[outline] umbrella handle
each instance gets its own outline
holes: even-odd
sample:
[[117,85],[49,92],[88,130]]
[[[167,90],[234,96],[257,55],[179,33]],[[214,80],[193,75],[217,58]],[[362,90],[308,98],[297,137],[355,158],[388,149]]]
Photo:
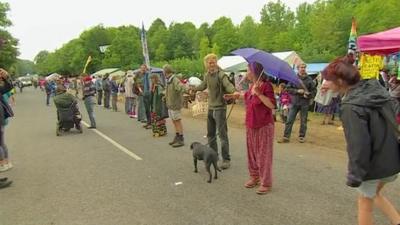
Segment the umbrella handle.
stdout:
[[259,82],[259,81],[262,76],[264,72],[264,70],[262,70],[258,77],[258,78],[256,82],[256,83]]

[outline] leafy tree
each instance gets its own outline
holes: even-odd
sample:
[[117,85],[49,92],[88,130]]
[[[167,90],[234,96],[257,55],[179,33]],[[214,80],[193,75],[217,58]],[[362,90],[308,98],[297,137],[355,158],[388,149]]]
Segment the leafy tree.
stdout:
[[103,25],[99,25],[85,31],[80,35],[79,39],[81,39],[85,52],[87,56],[85,57],[92,56],[92,61],[88,67],[88,72],[94,72],[101,69],[102,63],[104,56],[100,51],[99,46],[110,45],[112,41],[115,37],[117,29],[106,29]]
[[270,51],[279,51],[286,48],[287,42],[285,43],[287,40],[288,34],[281,35],[280,33],[284,32],[288,32],[294,28],[295,20],[295,14],[284,4],[279,0],[276,2],[270,2],[262,8],[261,13],[261,30],[262,32],[260,36],[261,39],[260,42],[261,47]]
[[48,51],[44,50],[42,51],[40,51],[34,58],[34,63],[39,64],[45,61],[48,56],[50,53]]
[[193,42],[193,46],[196,58],[202,55],[201,51],[205,49],[206,47],[207,46],[202,46],[202,41],[204,42],[205,39],[207,39],[208,43],[207,49],[208,48],[210,47],[210,43],[209,41],[211,36],[210,33],[210,29],[208,23],[203,23],[196,32]]
[[369,33],[383,31],[383,30],[396,27],[400,25],[400,1],[396,0],[387,0],[383,1],[377,0],[371,0],[367,1],[365,0],[360,2],[357,7],[354,8],[356,12],[356,17],[358,24],[358,32],[362,34],[365,33]]
[[31,75],[36,73],[35,63],[29,60],[18,59],[16,63],[13,65],[12,69],[15,75],[18,76],[23,76],[28,74],[32,74]]
[[162,61],[166,59],[167,57],[167,51],[166,47],[164,43],[161,43],[158,47],[156,51],[154,59],[157,61]]
[[254,20],[251,16],[247,16],[241,23],[239,26],[238,32],[239,42],[241,47],[256,47],[259,41],[259,37],[257,33],[259,29],[258,30],[258,25],[256,24]]
[[134,65],[139,65],[142,61],[142,55],[140,54],[141,50],[141,46],[139,34],[139,29],[130,25],[129,27],[120,27],[118,32],[117,32],[116,36],[112,42],[110,47],[106,50],[105,57],[102,63],[103,68],[106,67],[113,67],[126,69],[130,69]]
[[169,33],[167,28],[164,22],[159,18],[157,18],[151,25],[147,33],[148,43],[148,48],[150,56],[151,59],[156,58],[158,59],[156,60],[164,60],[166,57],[166,52],[163,52],[162,55],[157,55],[157,51],[159,51],[161,45],[165,46],[163,47],[162,46],[160,51],[164,51],[161,49],[166,47]]
[[175,58],[189,57],[190,58],[194,56],[195,54],[193,46],[194,38],[196,32],[196,28],[194,24],[189,22],[183,23],[174,23],[170,25],[169,30],[169,37],[168,42],[166,47],[167,49],[167,59],[169,60]]
[[232,20],[229,18],[225,17],[221,17],[215,21],[211,27],[212,35],[212,39],[213,47],[215,43],[217,47],[218,45],[219,54],[225,55],[230,53],[233,50],[239,47],[239,41],[237,29],[233,24]]
[[4,2],[0,2],[0,27],[4,27],[2,28],[8,27],[12,25],[12,23],[7,16],[8,11],[10,11],[10,8],[9,3]]
[[[318,62],[331,60],[346,53],[352,17],[356,18],[358,25],[358,34],[362,34],[381,31],[400,25],[400,0],[319,0],[312,3],[301,3],[294,12],[284,4],[282,0],[266,3],[260,11],[261,17],[260,21],[256,21],[250,16],[246,17],[239,25],[235,25],[230,18],[222,17],[215,20],[211,26],[207,23],[203,23],[197,28],[192,22],[174,23],[167,26],[162,19],[158,18],[151,25],[147,33],[149,51],[151,64],[160,67],[168,62],[181,73],[190,74],[202,73],[203,69],[202,60],[205,55],[212,52],[220,56],[228,54],[235,49],[243,47],[255,47],[271,52],[278,51],[295,50],[307,62]],[[35,58],[37,71],[42,74],[57,72],[69,74],[80,74],[88,56],[92,56],[93,60],[88,69],[89,73],[107,67],[131,68],[137,66],[143,62],[142,51],[140,42],[139,29],[133,26],[123,27],[106,27],[99,25],[85,31],[78,37],[65,44],[61,48],[51,52],[42,51]],[[8,67],[15,62],[17,41],[4,29],[12,23],[7,18],[8,4],[0,3],[0,39],[5,40],[0,56],[0,66]],[[104,54],[99,51],[100,45],[111,45]]]
[[212,49],[212,51],[211,52],[219,56],[221,56],[221,52],[220,48],[217,43],[214,43]]
[[3,29],[0,29],[0,67],[4,68],[8,70],[16,61],[19,54],[17,50],[18,40],[13,37],[9,32]]
[[207,37],[203,37],[200,42],[199,53],[199,58],[202,59],[209,53],[211,52],[210,43],[208,38]]
[[11,35],[6,29],[7,28],[12,25],[12,23],[9,19],[7,15],[7,14],[10,9],[9,5],[8,3],[0,2],[0,67],[4,68],[8,70],[16,61],[19,54],[18,49],[17,51],[18,40]]

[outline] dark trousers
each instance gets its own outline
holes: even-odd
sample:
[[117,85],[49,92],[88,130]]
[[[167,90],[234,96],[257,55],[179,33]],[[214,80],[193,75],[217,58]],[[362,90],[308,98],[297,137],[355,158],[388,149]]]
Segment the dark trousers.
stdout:
[[117,107],[118,95],[117,93],[112,93],[111,95],[112,109],[115,111],[117,111]]
[[212,109],[208,110],[207,129],[207,135],[209,144],[210,142],[210,147],[216,151],[218,154],[218,146],[216,138],[216,134],[218,131],[218,136],[220,140],[221,144],[221,151],[223,160],[227,160],[230,161],[229,148],[228,132],[226,118],[226,109],[224,109],[210,110]]
[[298,112],[300,112],[300,126],[299,137],[305,137],[306,135],[307,125],[307,121],[309,105],[294,105],[289,109],[289,113],[285,126],[284,137],[289,138],[290,138],[292,130],[293,125],[296,119]]
[[104,107],[106,108],[110,108],[110,97],[111,93],[108,91],[104,91]]
[[50,103],[50,101],[51,93],[46,93],[46,105],[49,105]]
[[150,93],[148,94],[144,94],[143,96],[143,100],[144,106],[147,122],[147,124],[151,124],[151,95]]
[[102,90],[98,90],[97,93],[97,104],[100,105],[101,105],[103,96],[103,91]]

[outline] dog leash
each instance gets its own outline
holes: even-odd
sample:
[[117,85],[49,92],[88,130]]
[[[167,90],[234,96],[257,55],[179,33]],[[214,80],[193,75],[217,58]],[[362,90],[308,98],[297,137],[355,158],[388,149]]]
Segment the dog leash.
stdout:
[[[236,103],[237,102],[234,102],[231,107],[226,118],[226,121],[222,124],[221,125],[219,130],[218,130],[219,132],[221,128],[226,125],[230,117],[233,110],[234,106]],[[219,133],[220,132],[216,133],[215,137],[208,141],[205,145],[205,146],[209,146],[211,142],[215,141],[219,135]]]

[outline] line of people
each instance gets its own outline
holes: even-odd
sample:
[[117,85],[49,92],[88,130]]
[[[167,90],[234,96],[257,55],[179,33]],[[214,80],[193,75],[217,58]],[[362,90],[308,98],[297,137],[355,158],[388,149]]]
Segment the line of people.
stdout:
[[[143,128],[152,130],[155,137],[167,135],[166,124],[166,118],[170,118],[174,126],[175,134],[169,145],[176,148],[185,145],[181,110],[183,106],[183,93],[193,95],[197,92],[207,90],[208,94],[207,133],[208,144],[222,157],[220,169],[228,169],[231,165],[231,160],[227,121],[227,102],[243,97],[247,105],[246,116],[248,160],[250,179],[245,184],[246,188],[260,187],[255,191],[259,194],[265,194],[269,192],[272,186],[272,158],[274,130],[274,123],[272,111],[275,107],[275,99],[273,89],[271,84],[263,73],[262,66],[258,63],[250,65],[247,73],[248,79],[254,83],[245,95],[241,95],[230,81],[228,76],[217,65],[218,57],[214,54],[209,54],[203,59],[206,70],[201,84],[196,87],[189,87],[182,83],[175,73],[172,67],[168,64],[163,66],[163,73],[165,77],[165,84],[161,80],[159,74],[151,73],[146,65],[142,65],[136,75],[128,71],[125,79],[119,85],[106,74],[101,80],[97,79],[93,86],[97,93],[97,104],[109,108],[109,96],[116,92],[124,93],[125,99],[125,112],[129,116],[144,124]],[[218,150],[217,137],[220,141],[220,151]],[[84,87],[84,97],[86,92]],[[112,103],[116,109],[116,104]]]

